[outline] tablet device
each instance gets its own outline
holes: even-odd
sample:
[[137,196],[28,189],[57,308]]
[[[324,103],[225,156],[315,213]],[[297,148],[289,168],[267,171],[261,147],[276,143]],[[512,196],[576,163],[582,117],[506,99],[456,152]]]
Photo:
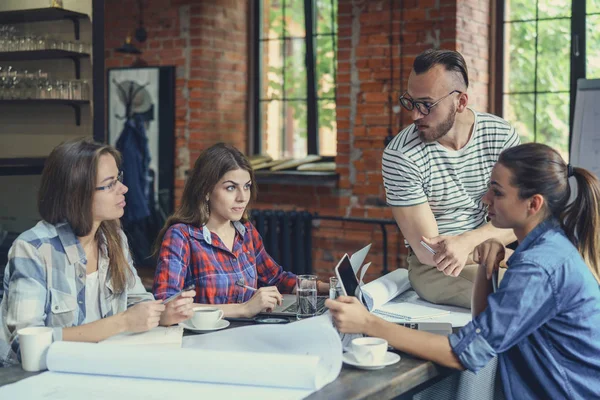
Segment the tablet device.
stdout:
[[335,268],[335,274],[341,284],[342,293],[346,296],[356,296],[357,288],[359,287],[359,283],[354,272],[352,265],[349,258],[346,253]]

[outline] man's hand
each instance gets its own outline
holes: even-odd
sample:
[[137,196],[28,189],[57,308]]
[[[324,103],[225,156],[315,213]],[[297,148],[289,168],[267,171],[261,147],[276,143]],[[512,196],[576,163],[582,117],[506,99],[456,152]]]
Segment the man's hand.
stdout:
[[457,277],[460,273],[466,264],[470,253],[473,249],[472,245],[463,235],[451,236],[445,236],[441,235],[436,237],[430,238],[422,237],[422,240],[432,248],[437,253],[432,257],[438,270],[449,276]]
[[340,333],[365,333],[369,323],[369,321],[372,316],[364,306],[359,301],[356,297],[350,296],[341,296],[335,300],[329,299],[326,300],[325,305],[330,311],[334,322]]

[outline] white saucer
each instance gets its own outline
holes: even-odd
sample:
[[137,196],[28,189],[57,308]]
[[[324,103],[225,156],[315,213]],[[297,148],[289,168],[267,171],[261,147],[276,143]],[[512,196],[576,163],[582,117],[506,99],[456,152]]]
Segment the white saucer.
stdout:
[[230,321],[222,319],[214,326],[215,327],[209,328],[201,329],[194,327],[190,321],[188,320],[180,322],[179,325],[183,326],[187,330],[199,333],[204,333],[219,330],[226,328],[230,325]]
[[370,370],[374,370],[381,369],[387,366],[397,363],[401,359],[400,355],[391,352],[387,352],[382,362],[378,364],[362,364],[357,361],[354,356],[351,352],[343,353],[342,359],[344,363],[354,366],[361,369]]

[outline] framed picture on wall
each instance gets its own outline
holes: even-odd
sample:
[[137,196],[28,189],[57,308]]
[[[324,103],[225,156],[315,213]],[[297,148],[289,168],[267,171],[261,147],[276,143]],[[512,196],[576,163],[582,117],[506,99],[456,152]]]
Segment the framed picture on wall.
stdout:
[[[174,164],[175,156],[174,152],[175,106],[175,66],[161,66],[159,67],[112,68],[107,70],[107,85],[108,143],[114,146],[130,146],[134,141],[140,152],[144,151],[144,145],[138,140],[119,141],[125,129],[141,125],[146,136],[149,159],[145,158],[142,162],[149,163],[150,176],[153,181],[149,186],[149,193],[155,206],[164,218],[172,213],[174,201]],[[123,181],[128,184],[127,175]]]

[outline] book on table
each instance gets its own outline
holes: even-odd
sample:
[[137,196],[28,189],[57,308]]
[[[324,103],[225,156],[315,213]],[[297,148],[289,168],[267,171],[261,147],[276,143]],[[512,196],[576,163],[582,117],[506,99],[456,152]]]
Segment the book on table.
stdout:
[[469,309],[458,307],[435,304],[421,299],[412,288],[408,276],[408,269],[398,269],[368,283],[363,285],[363,279],[369,265],[365,265],[360,272],[360,300],[371,312],[391,322],[448,322],[457,328],[466,325],[471,319],[471,313]]

